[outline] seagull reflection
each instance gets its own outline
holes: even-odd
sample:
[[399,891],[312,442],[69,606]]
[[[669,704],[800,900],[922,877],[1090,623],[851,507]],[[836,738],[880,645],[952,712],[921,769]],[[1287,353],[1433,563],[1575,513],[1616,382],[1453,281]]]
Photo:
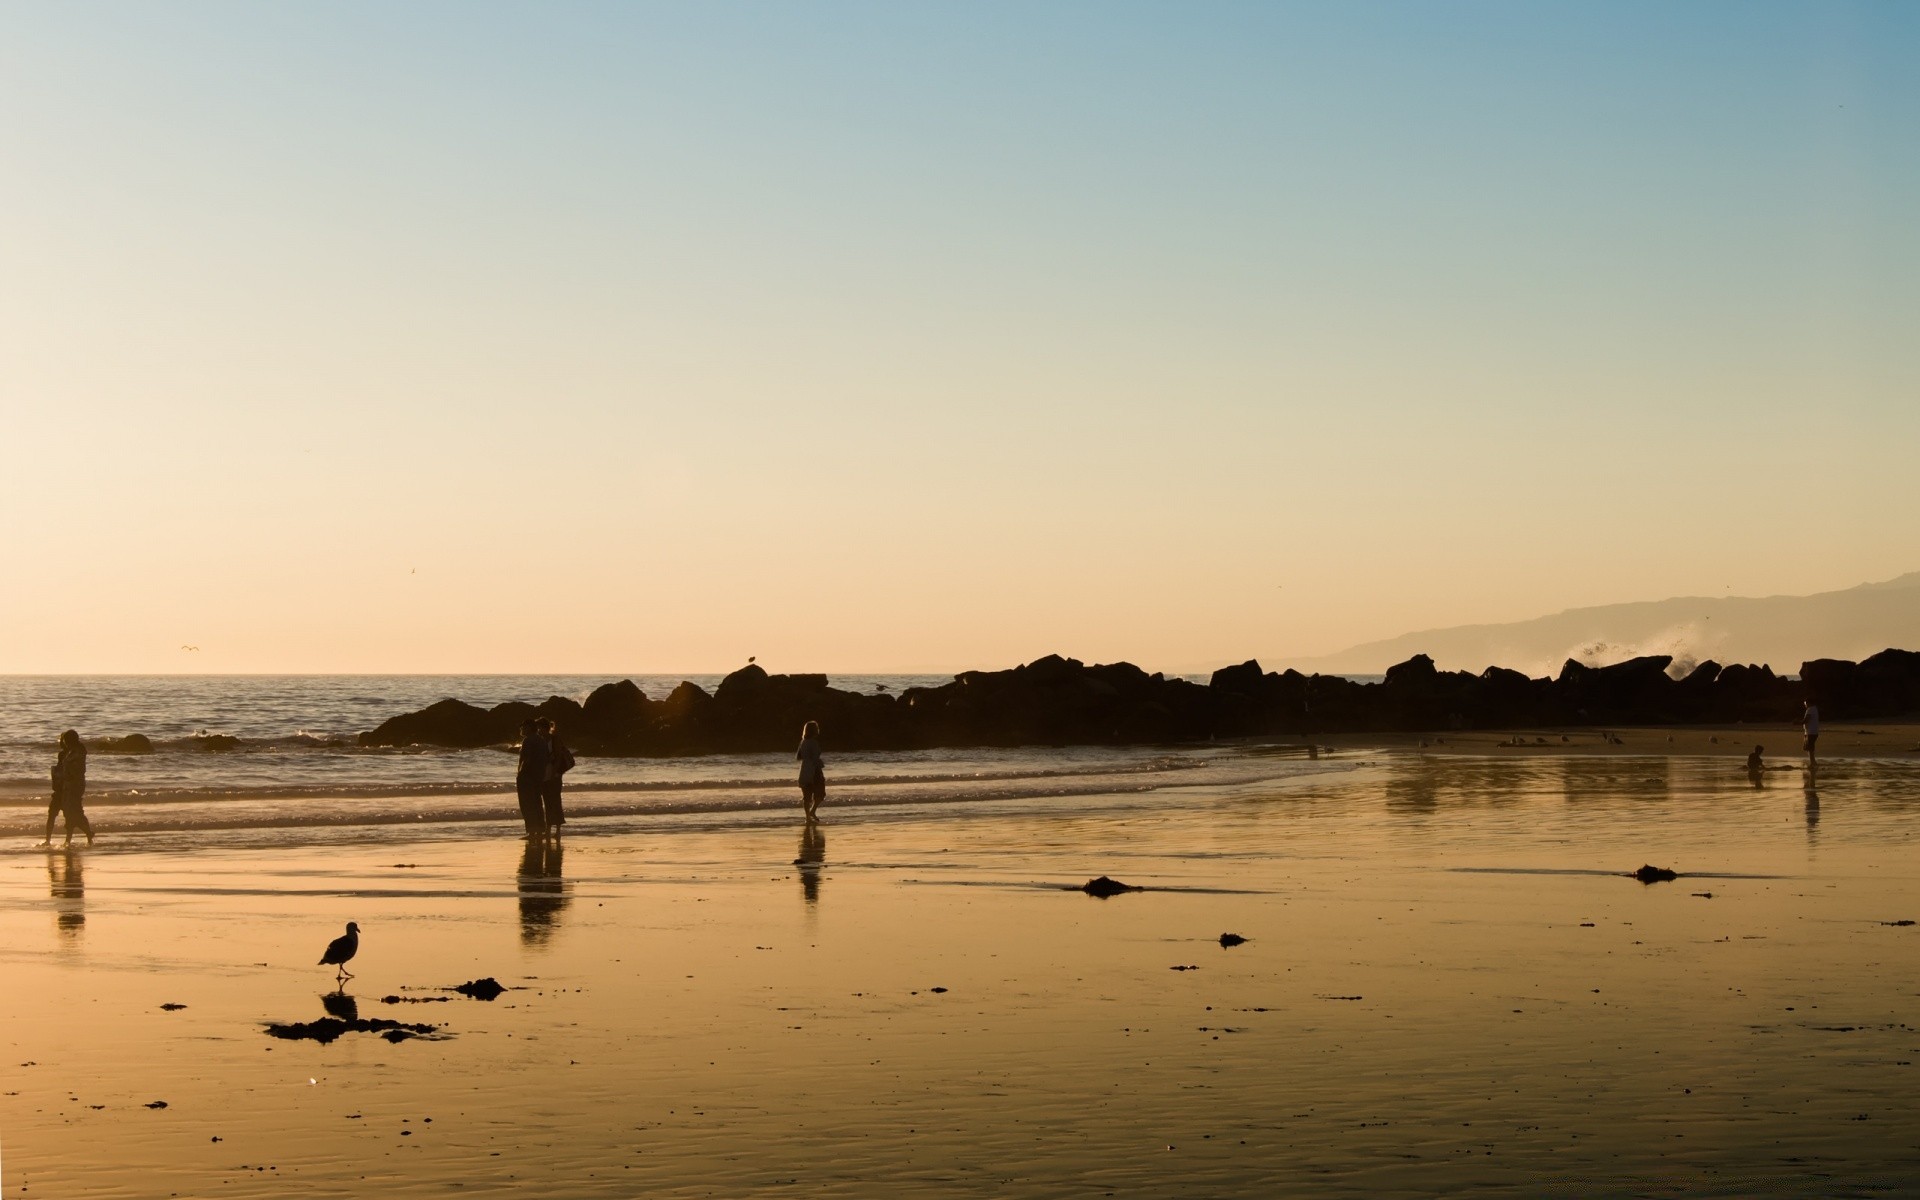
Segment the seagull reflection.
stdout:
[[71,846],[62,851],[49,850],[47,862],[51,896],[55,902],[56,926],[60,933],[69,937],[77,935],[85,926],[84,888],[82,870],[82,857]]
[[793,862],[798,867],[805,901],[809,906],[818,902],[826,844],[824,834],[818,820],[807,820],[803,827],[799,848],[799,856]]
[[357,1022],[359,1018],[356,998],[344,992],[344,984],[341,989],[321,996],[322,1004],[327,1015],[343,1021]]
[[526,843],[520,864],[518,884],[522,944],[531,946],[543,944],[550,938],[560,913],[570,903],[563,877],[564,847],[558,842],[535,839]]

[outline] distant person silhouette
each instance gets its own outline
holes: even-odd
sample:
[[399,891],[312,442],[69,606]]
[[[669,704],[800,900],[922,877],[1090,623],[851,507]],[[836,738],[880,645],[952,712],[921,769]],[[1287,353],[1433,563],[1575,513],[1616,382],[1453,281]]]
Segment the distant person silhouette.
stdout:
[[1758,775],[1763,769],[1763,757],[1764,747],[1756,744],[1746,760],[1746,770],[1753,775]]
[[82,803],[86,782],[86,750],[76,731],[69,729],[60,735],[58,753],[51,772],[52,790],[42,845],[51,845],[56,815],[65,815],[65,843],[70,846],[76,827],[84,832],[89,846],[94,842],[94,832],[84,812]]
[[542,785],[541,795],[545,832],[550,836],[558,836],[564,821],[562,802],[563,775],[575,765],[575,757],[557,736],[557,723],[551,718],[542,718],[539,723],[540,731],[548,743],[549,760],[545,778]]
[[541,734],[536,720],[530,719],[522,722],[516,782],[517,797],[529,838],[542,838],[545,833],[545,819],[542,795],[551,758],[551,742]]
[[1804,746],[1809,770],[1817,769],[1816,743],[1820,733],[1820,718],[1818,706],[1810,698],[1805,700],[1802,721],[1804,736]]
[[826,781],[821,757],[820,728],[816,721],[809,720],[803,725],[802,738],[795,757],[801,763],[798,780],[802,792],[804,814],[808,821],[816,820],[818,807],[826,793]]

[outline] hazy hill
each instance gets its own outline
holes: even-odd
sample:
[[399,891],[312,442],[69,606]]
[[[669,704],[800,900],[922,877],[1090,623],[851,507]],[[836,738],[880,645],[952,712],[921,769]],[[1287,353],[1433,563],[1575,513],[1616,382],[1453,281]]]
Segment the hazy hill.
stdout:
[[1705,658],[1728,663],[1765,663],[1782,673],[1796,672],[1802,661],[1822,657],[1858,660],[1887,647],[1920,648],[1920,571],[1884,582],[1807,596],[1737,597],[1690,597],[1574,609],[1521,622],[1428,630],[1356,646],[1335,654],[1305,660],[1275,660],[1275,669],[1290,666],[1308,673],[1376,673],[1419,652],[1431,655],[1441,669],[1478,671],[1489,665],[1507,666],[1536,676],[1555,673],[1567,658],[1599,666],[1643,654],[1673,654],[1676,673]]

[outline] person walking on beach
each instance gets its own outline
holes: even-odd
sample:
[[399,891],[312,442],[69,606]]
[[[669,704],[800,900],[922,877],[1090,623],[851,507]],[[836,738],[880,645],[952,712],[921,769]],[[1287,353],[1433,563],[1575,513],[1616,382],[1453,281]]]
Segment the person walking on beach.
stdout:
[[816,819],[818,806],[825,796],[826,784],[819,740],[820,729],[817,722],[809,720],[803,725],[802,738],[795,757],[801,763],[798,781],[802,793],[805,818],[810,822]]
[[564,822],[562,803],[562,776],[575,765],[574,755],[558,737],[556,720],[544,717],[539,723],[541,733],[547,741],[549,758],[545,779],[542,786],[541,797],[545,831],[548,836],[557,837]]
[[1817,769],[1816,743],[1820,732],[1820,719],[1818,707],[1810,697],[1804,703],[1802,722],[1804,734],[1804,745],[1809,771]]
[[536,721],[529,719],[522,722],[516,785],[518,800],[529,838],[543,838],[545,831],[543,792],[551,759],[551,742],[542,734]]
[[77,732],[71,728],[60,735],[57,756],[51,772],[52,793],[46,823],[43,845],[51,844],[56,815],[65,815],[65,843],[70,847],[76,827],[85,833],[88,845],[93,843],[94,833],[82,807],[86,778],[86,750]]

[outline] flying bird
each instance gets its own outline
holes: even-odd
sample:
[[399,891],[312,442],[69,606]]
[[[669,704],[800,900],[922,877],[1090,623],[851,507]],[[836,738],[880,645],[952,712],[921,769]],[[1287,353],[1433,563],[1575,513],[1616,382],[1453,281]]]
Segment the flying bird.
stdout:
[[183,644],[180,648],[184,651],[188,651],[197,652],[200,648],[196,645],[187,645]]
[[359,930],[357,923],[348,922],[345,934],[331,942],[326,949],[318,965],[335,965],[339,968],[337,978],[342,981],[353,977],[345,968],[345,964],[355,957],[358,948]]

